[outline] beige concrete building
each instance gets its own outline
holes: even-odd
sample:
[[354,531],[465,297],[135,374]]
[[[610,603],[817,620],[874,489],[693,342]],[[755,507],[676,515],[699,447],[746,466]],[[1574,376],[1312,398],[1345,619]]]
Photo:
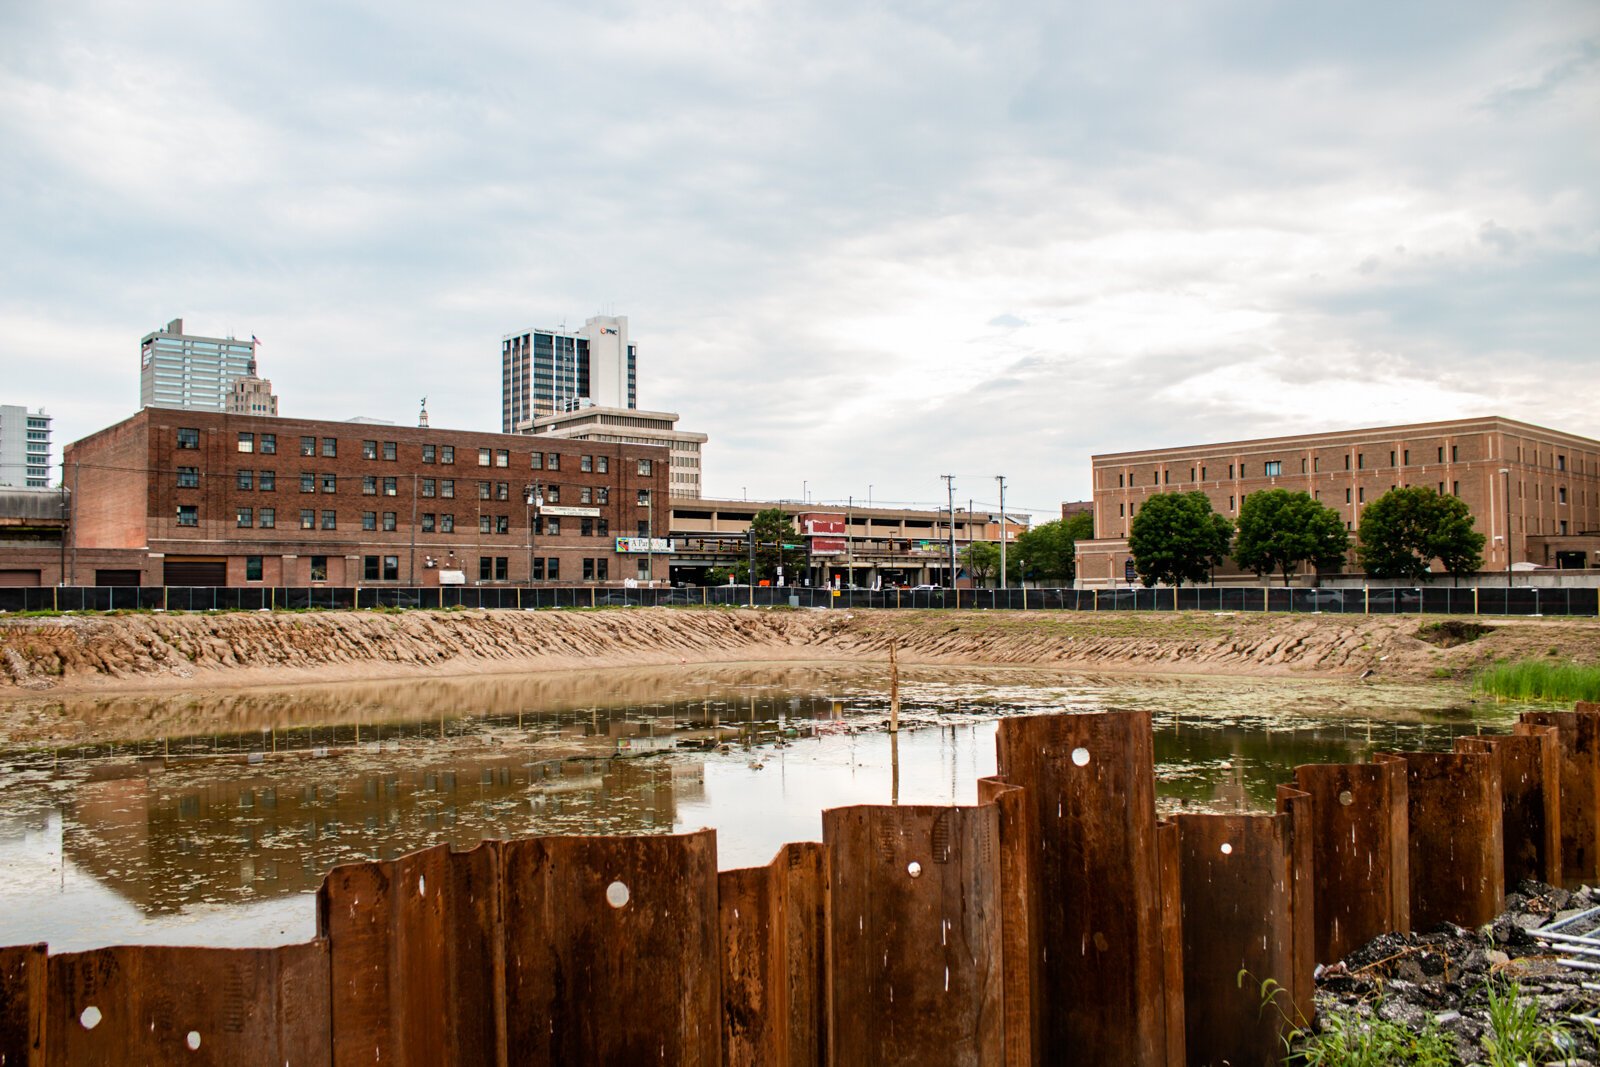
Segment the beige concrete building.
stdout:
[[1516,568],[1593,568],[1600,562],[1600,441],[1496,416],[1166,448],[1092,456],[1095,540],[1078,542],[1079,582],[1088,586],[1114,584],[1123,579],[1129,529],[1142,503],[1157,492],[1205,491],[1214,509],[1233,521],[1249,493],[1274,488],[1304,491],[1339,512],[1354,537],[1365,504],[1397,486],[1420,486],[1459,497],[1471,508],[1477,529],[1485,535],[1485,570],[1504,571],[1509,563]]
[[674,412],[650,411],[627,408],[585,406],[574,410],[541,417],[517,424],[515,431],[566,440],[665,446],[670,450],[669,496],[673,498],[699,498],[702,490],[702,456],[708,435],[676,429],[678,414]]

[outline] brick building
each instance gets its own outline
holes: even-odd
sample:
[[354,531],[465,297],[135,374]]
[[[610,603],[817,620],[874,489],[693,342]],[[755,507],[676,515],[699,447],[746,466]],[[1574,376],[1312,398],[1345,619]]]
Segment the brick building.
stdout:
[[1471,509],[1477,530],[1485,535],[1485,570],[1507,569],[1507,525],[1512,566],[1582,568],[1600,564],[1600,441],[1499,417],[1489,417],[1097,455],[1091,458],[1096,539],[1078,543],[1078,575],[1086,585],[1113,584],[1122,577],[1130,526],[1142,502],[1158,492],[1205,491],[1214,509],[1233,521],[1249,493],[1274,488],[1304,491],[1340,513],[1354,539],[1363,505],[1396,486],[1420,486],[1462,498]]
[[67,584],[92,584],[94,575],[77,572],[71,561],[86,553],[117,549],[143,585],[432,585],[457,582],[543,583],[610,582],[666,576],[667,560],[632,542],[653,532],[652,519],[665,520],[669,465],[666,447],[557,440],[502,434],[150,408],[66,447],[64,467],[72,502]]

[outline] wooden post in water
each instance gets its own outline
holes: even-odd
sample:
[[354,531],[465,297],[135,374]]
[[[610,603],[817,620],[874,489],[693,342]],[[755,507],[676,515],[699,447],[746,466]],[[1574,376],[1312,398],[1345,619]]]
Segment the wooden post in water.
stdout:
[[897,805],[899,786],[898,736],[899,720],[899,679],[896,643],[891,640],[889,647],[890,679],[890,719],[891,767],[892,776],[891,787],[891,803]]

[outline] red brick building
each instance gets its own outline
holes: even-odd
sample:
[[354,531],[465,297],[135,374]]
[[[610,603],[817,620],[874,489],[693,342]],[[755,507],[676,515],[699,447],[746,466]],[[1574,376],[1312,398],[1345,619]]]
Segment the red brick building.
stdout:
[[669,449],[659,446],[556,440],[518,435],[148,408],[124,421],[67,446],[63,466],[71,500],[67,584],[95,584],[95,574],[77,572],[73,560],[120,549],[123,569],[137,571],[141,585],[307,585],[608,582],[666,577],[666,552],[637,540],[666,530]]
[[1304,491],[1341,514],[1354,539],[1364,505],[1396,486],[1420,486],[1460,497],[1471,509],[1477,530],[1485,535],[1485,570],[1506,570],[1508,518],[1510,563],[1521,566],[1584,568],[1600,564],[1600,441],[1499,417],[1487,417],[1097,455],[1091,458],[1096,539],[1077,543],[1078,576],[1085,585],[1111,585],[1122,579],[1128,532],[1141,504],[1155,493],[1197,490],[1206,492],[1214,510],[1234,521],[1249,493],[1275,488]]

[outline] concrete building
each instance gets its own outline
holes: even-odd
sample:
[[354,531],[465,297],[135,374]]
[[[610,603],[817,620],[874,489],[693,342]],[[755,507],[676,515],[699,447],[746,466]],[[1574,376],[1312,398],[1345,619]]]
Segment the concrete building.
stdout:
[[579,330],[529,329],[502,338],[502,431],[508,433],[524,431],[539,417],[570,411],[586,405],[623,409],[637,408],[637,349],[629,338],[627,317],[599,316],[589,318]]
[[236,379],[230,392],[226,409],[230,414],[262,415],[275,416],[279,414],[277,397],[272,391],[272,384],[270,380],[252,376]]
[[42,410],[30,412],[22,405],[0,405],[0,486],[27,488],[44,488],[50,484],[50,457],[51,417]]
[[702,456],[707,434],[676,430],[678,413],[592,406],[585,406],[575,410],[537,418],[531,424],[519,427],[518,432],[563,439],[626,444],[653,444],[667,447],[671,454],[668,493],[673,498],[699,498],[702,490]]
[[150,408],[66,447],[66,475],[73,502],[67,543],[67,585],[91,583],[75,562],[83,552],[119,550],[143,585],[308,585],[616,582],[667,576],[667,560],[632,541],[650,533],[650,518],[664,518],[669,452],[662,446],[561,440],[537,441],[527,436]]
[[1111,585],[1123,579],[1129,529],[1142,503],[1156,493],[1197,490],[1205,492],[1215,510],[1233,521],[1249,493],[1275,488],[1304,491],[1340,513],[1353,538],[1365,503],[1398,486],[1420,486],[1461,498],[1471,509],[1477,530],[1485,535],[1485,570],[1595,567],[1600,549],[1600,441],[1495,416],[1097,455],[1091,458],[1096,539],[1078,542],[1078,576],[1083,585]]
[[141,343],[140,406],[222,412],[228,411],[235,381],[256,375],[256,342],[185,334],[183,319],[174,319],[164,328],[145,335]]

